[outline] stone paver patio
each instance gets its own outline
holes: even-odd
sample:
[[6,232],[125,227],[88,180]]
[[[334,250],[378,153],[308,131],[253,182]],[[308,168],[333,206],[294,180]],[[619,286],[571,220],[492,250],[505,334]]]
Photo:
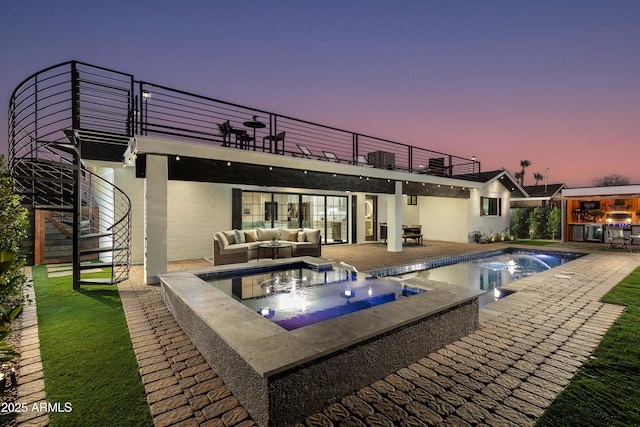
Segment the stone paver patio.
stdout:
[[[599,247],[590,245],[591,255],[517,282],[517,293],[480,309],[480,326],[477,331],[349,395],[301,421],[300,425],[317,426],[471,425],[528,426],[533,424],[591,353],[611,325],[623,311],[624,307],[600,303],[599,299],[640,264],[640,254],[601,251]],[[132,269],[130,279],[120,284],[119,289],[150,410],[156,426],[255,426],[248,414],[182,331],[164,305],[160,287],[143,285],[142,268],[138,265]],[[402,253],[388,253],[383,246],[373,244],[324,246],[323,256],[356,265],[361,271],[477,251],[492,249],[499,245],[473,245],[427,242],[425,246],[406,248]],[[205,259],[171,263],[170,270],[194,268],[210,265]],[[20,378],[32,375],[40,362],[36,358],[22,361]],[[47,425],[47,420],[33,417],[18,420],[20,425]],[[35,398],[44,399],[44,392],[32,384],[29,389]],[[33,338],[33,321],[25,321],[30,329],[23,329],[22,336]],[[41,365],[32,379],[43,385]],[[578,250],[577,245],[563,245],[574,250]]]

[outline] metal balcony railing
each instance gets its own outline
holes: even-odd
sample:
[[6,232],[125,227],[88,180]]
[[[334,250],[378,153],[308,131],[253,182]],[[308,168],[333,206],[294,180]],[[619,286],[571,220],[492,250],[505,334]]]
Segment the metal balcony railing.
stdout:
[[[182,91],[142,81],[137,84],[137,98],[138,108],[134,114],[138,119],[137,130],[144,135],[166,136],[174,139],[208,144],[221,145],[229,142],[221,133],[220,126],[227,121],[235,131],[246,131],[248,136],[255,139],[246,144],[245,148],[282,155],[305,156],[298,146],[305,146],[312,154],[311,159],[326,160],[325,152],[333,153],[340,162],[369,166],[365,163],[372,163],[377,167],[391,168],[414,173],[423,173],[446,176],[464,176],[469,180],[480,173],[480,162],[471,159],[348,131],[279,114]],[[283,131],[285,135],[284,142],[278,142],[277,151],[275,145],[270,146],[267,137],[277,135]],[[255,129],[243,124],[255,119],[263,123],[266,127]]]

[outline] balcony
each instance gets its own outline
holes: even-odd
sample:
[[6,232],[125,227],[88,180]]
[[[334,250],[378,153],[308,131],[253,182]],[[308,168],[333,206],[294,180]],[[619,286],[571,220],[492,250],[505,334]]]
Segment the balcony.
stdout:
[[[16,90],[14,97],[28,99],[27,103],[11,105],[11,149],[16,157],[20,157],[21,151],[31,151],[33,142],[39,143],[44,135],[47,143],[66,141],[71,128],[80,144],[82,157],[97,160],[121,161],[129,139],[135,135],[155,136],[180,141],[258,151],[280,156],[289,156],[423,174],[462,178],[468,180],[479,179],[481,169],[478,161],[337,128],[179,90],[148,82],[136,80],[133,75],[73,61],[45,69],[26,79]],[[31,128],[39,129],[39,133],[34,139],[34,132],[24,132]],[[39,95],[27,98],[30,93]]]
[[[333,127],[186,92],[146,82],[138,82],[137,86],[141,101],[138,106],[138,130],[141,135],[170,137],[174,139],[209,144],[220,145],[281,155],[352,164],[364,167],[375,167],[417,173],[452,177],[461,176],[469,180],[480,173],[480,163],[474,159],[465,158],[340,129]],[[227,135],[221,130],[225,124],[233,132]],[[284,136],[283,140],[273,141],[276,135]],[[261,123],[260,127],[251,127],[252,123]]]

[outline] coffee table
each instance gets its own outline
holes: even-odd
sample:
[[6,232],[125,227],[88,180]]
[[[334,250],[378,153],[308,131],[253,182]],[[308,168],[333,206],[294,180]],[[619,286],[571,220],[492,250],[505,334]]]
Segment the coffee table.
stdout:
[[275,259],[279,257],[279,249],[284,248],[291,248],[293,244],[287,243],[282,243],[274,244],[268,243],[264,243],[259,245],[258,250],[258,262],[260,259],[260,253],[261,249],[271,249],[271,259]]

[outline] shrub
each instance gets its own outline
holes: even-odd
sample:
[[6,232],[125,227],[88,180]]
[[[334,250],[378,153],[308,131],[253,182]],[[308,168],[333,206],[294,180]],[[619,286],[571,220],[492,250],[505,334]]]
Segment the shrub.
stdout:
[[521,214],[519,208],[515,208],[511,215],[511,223],[510,227],[512,235],[518,238],[526,237],[525,230],[526,225],[524,220]]
[[27,215],[28,211],[21,204],[21,197],[14,192],[15,184],[8,169],[4,155],[0,155],[0,362],[9,362],[18,354],[13,347],[4,340],[11,332],[9,325],[22,311],[22,307],[26,300],[23,290],[26,283],[26,277],[22,270],[26,258],[21,249],[21,243],[27,237],[28,227]]
[[3,258],[12,259],[6,262],[0,275],[0,309],[3,315],[10,313],[15,307],[24,303],[23,288],[26,282],[26,278],[22,271],[26,258],[21,248],[22,241],[27,237],[28,229],[27,210],[21,204],[21,197],[14,192],[15,184],[8,169],[4,155],[0,155],[0,250],[5,251]]
[[540,208],[536,207],[529,214],[528,219],[528,223],[529,237],[533,239],[542,237],[544,233],[543,227],[544,221],[544,212]]
[[555,240],[557,235],[558,237],[561,232],[562,214],[560,209],[556,206],[554,206],[549,213],[547,219],[547,230],[550,235],[551,239]]

